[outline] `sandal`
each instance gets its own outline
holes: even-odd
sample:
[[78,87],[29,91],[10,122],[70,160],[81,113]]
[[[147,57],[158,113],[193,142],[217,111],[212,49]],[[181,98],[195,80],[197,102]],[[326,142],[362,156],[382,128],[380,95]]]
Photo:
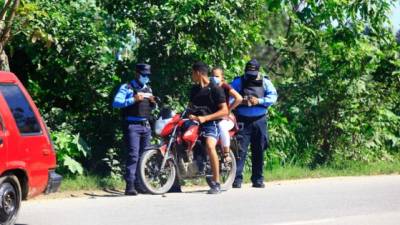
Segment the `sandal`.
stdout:
[[223,149],[223,155],[224,161],[228,163],[232,161],[232,157],[231,159],[229,152],[230,154],[230,150],[226,151],[227,150]]

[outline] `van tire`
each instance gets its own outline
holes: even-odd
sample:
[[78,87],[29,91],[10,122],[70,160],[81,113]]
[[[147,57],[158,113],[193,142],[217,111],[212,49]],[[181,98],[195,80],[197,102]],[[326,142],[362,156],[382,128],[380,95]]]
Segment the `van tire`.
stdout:
[[17,215],[19,211],[21,203],[21,188],[17,177],[13,175],[5,175],[0,178],[0,225],[14,225],[17,218]]

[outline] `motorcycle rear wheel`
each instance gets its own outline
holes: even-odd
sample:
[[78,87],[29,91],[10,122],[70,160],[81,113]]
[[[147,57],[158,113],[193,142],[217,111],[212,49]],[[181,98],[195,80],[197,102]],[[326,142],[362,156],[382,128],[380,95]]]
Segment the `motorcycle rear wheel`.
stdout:
[[[235,179],[237,167],[235,156],[231,149],[229,153],[229,157],[231,158],[231,162],[225,162],[220,154],[218,154],[220,158],[220,178],[221,190],[228,190],[233,187],[232,186],[233,183]],[[212,174],[208,174],[206,177],[207,184],[211,187]]]
[[163,171],[161,173],[160,168],[163,160],[163,156],[158,149],[154,149],[144,152],[140,161],[140,177],[144,187],[149,193],[154,194],[163,194],[169,191],[173,185],[176,178],[176,168],[172,159],[167,160]]

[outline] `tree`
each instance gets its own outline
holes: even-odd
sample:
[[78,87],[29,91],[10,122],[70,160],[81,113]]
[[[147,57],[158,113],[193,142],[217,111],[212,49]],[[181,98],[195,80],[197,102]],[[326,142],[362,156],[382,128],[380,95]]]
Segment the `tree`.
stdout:
[[3,3],[3,7],[1,8],[0,15],[0,69],[2,70],[9,71],[9,67],[8,58],[5,52],[4,53],[4,49],[9,40],[11,36],[11,30],[17,9],[18,9],[20,2],[20,0],[5,0]]
[[[211,65],[219,65],[228,70],[226,74],[231,77],[241,74],[244,66],[244,62],[248,59],[252,44],[261,37],[261,29],[265,16],[264,1],[257,0],[245,1],[241,0],[215,1],[196,0],[182,1],[175,0],[161,1],[120,1],[108,0],[101,3],[114,18],[126,19],[132,22],[138,29],[134,32],[140,43],[137,49],[137,60],[148,62],[153,65],[153,70],[155,75],[153,84],[159,95],[186,96],[181,92],[175,90],[186,90],[190,82],[190,66],[194,61],[202,60]],[[175,89],[167,88],[173,85]]]
[[[284,103],[279,107],[292,125],[299,148],[295,153],[304,157],[302,161],[314,165],[346,160],[362,160],[369,161],[390,158],[388,152],[399,150],[398,139],[399,130],[398,123],[399,115],[394,113],[396,109],[394,104],[396,93],[394,88],[385,88],[393,85],[388,80],[393,81],[394,75],[398,68],[396,56],[396,51],[391,32],[385,25],[388,20],[387,13],[390,9],[391,1],[372,2],[368,1],[357,1],[347,4],[342,4],[337,1],[299,1],[291,1],[287,4],[276,4],[275,9],[285,15],[289,25],[287,31],[279,37],[268,42],[273,44],[274,51],[279,53],[277,63],[271,66],[270,70],[280,82],[280,100]],[[369,29],[368,35],[364,32],[367,25]],[[393,123],[382,123],[387,120]]]

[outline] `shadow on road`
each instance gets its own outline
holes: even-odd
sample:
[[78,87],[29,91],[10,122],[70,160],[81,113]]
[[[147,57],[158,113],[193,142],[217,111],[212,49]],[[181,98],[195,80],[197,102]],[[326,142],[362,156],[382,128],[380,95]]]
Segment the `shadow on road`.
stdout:
[[191,190],[189,191],[184,191],[181,193],[188,194],[195,194],[204,193],[204,194],[208,191],[206,190]]
[[[100,197],[106,197],[104,198],[113,197],[125,197],[125,196],[124,192],[119,190],[113,189],[103,189],[104,192],[106,192],[106,194],[90,193],[87,192],[83,194],[85,195],[93,198]],[[167,195],[173,193],[180,194],[178,193],[185,194],[206,194],[207,190],[185,190],[181,192],[176,192],[172,191],[165,194],[163,195]],[[146,193],[140,193],[140,195],[150,195],[152,194]],[[22,223],[21,225],[23,225]]]
[[124,192],[118,190],[112,189],[103,189],[104,193],[105,192],[109,194],[102,194],[88,193],[84,193],[84,195],[92,197],[121,197],[125,196],[124,193]]

